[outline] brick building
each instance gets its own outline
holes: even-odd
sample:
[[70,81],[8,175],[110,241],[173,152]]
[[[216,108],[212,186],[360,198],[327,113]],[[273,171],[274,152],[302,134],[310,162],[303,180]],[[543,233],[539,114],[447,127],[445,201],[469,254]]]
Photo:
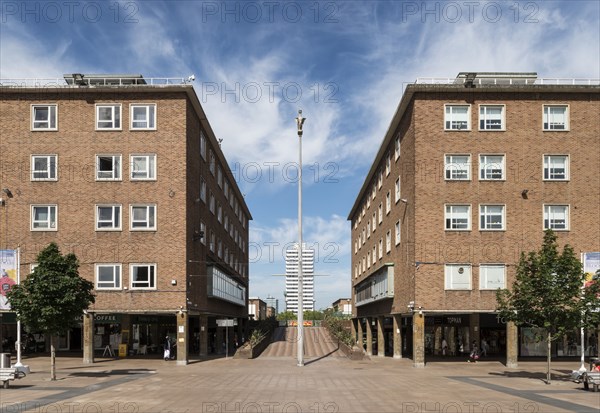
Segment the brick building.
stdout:
[[[41,82],[3,80],[0,89],[0,187],[9,189],[13,197],[5,198],[0,210],[0,246],[7,249],[21,248],[21,274],[31,273],[37,253],[50,242],[56,242],[63,253],[74,252],[81,262],[80,275],[95,283],[96,302],[82,318],[81,326],[59,341],[62,349],[83,350],[85,361],[93,361],[93,353],[109,345],[128,344],[131,354],[159,353],[166,334],[178,342],[177,361],[184,365],[192,354],[201,356],[220,351],[224,330],[216,325],[216,318],[237,318],[241,330],[247,318],[248,264],[248,225],[251,215],[191,83],[183,79],[145,79],[141,76],[93,75],[65,75],[63,80]],[[4,324],[4,334],[10,333],[11,326]]]
[[[352,282],[354,329],[359,339],[363,337],[368,354],[412,357],[415,366],[423,366],[428,357],[442,354],[442,339],[448,343],[447,355],[468,354],[472,343],[487,343],[488,353],[507,357],[507,365],[515,366],[519,356],[542,355],[545,344],[530,340],[535,331],[505,323],[496,317],[495,289],[512,285],[520,253],[539,249],[545,227],[557,231],[560,245],[569,243],[578,253],[600,251],[600,80],[541,79],[534,73],[460,73],[456,79],[420,79],[408,85],[348,217],[352,226]],[[577,355],[577,336],[552,345],[554,355]],[[592,344],[585,351],[589,354],[597,344]]]
[[268,307],[266,302],[258,297],[250,297],[248,301],[248,315],[250,319],[257,320],[265,320],[268,316]]

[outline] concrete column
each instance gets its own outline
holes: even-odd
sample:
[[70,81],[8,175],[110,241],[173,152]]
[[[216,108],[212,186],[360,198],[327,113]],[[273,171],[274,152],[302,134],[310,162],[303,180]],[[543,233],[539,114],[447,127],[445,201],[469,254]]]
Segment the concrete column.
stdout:
[[357,343],[360,348],[364,350],[363,335],[364,335],[363,331],[362,320],[363,319],[359,318],[357,320],[357,335],[358,335],[357,339]]
[[358,321],[357,319],[351,319],[351,334],[354,339],[355,344],[357,340],[357,325],[356,325]]
[[425,365],[425,315],[417,312],[413,312],[413,367],[423,368]]
[[200,314],[199,319],[199,325],[200,323],[199,334],[200,339],[199,348],[199,353],[200,357],[206,357],[208,353],[208,317]]
[[177,365],[188,365],[188,339],[190,335],[188,323],[188,312],[181,312],[176,315],[177,323]]
[[402,320],[401,315],[393,315],[393,357],[398,359],[402,358],[402,341],[401,330]]
[[384,317],[382,316],[378,316],[377,319],[377,354],[380,358],[385,356],[385,347],[384,324]]
[[506,327],[506,366],[509,368],[518,368],[518,327],[512,322],[507,322]]
[[372,318],[367,316],[366,321],[366,336],[367,334],[366,341],[366,353],[368,356],[372,356],[373,351],[372,334],[372,324],[371,326]]
[[[88,313],[83,315],[83,364],[90,364],[94,363],[94,317],[92,313]],[[113,349],[113,351],[118,351],[118,349]]]

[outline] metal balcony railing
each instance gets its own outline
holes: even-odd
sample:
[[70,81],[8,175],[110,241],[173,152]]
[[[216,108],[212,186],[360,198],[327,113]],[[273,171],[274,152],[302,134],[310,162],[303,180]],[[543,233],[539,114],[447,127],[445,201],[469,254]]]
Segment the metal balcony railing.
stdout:
[[[478,85],[600,85],[600,78],[592,78],[588,79],[580,78],[546,78],[500,77],[494,78],[486,77],[484,78],[476,78],[472,80],[473,84]],[[467,78],[446,78],[424,77],[416,78],[415,84],[426,84],[455,85],[467,83]]]
[[189,78],[177,77],[153,78],[127,77],[84,77],[81,84],[75,84],[72,82],[68,82],[63,78],[0,78],[0,87],[29,88],[46,88],[55,87],[68,88],[91,87],[136,87],[157,86],[161,87],[172,86],[183,86],[191,84]]

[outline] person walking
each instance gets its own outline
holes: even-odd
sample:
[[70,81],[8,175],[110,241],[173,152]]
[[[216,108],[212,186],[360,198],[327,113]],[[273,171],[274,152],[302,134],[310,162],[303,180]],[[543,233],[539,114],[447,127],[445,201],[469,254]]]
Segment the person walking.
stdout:
[[164,350],[164,354],[163,356],[165,361],[167,361],[170,359],[171,355],[172,344],[171,341],[170,337],[167,335],[165,338],[164,345],[163,343]]
[[448,345],[447,342],[445,338],[442,338],[441,347],[442,345],[442,355],[444,356],[448,355],[447,354]]
[[479,350],[475,340],[474,342],[473,340],[471,353],[470,353],[468,362],[474,362],[476,363],[479,358]]
[[481,342],[481,355],[482,357],[485,356],[487,357],[487,352],[489,348],[488,344],[485,338],[483,338]]

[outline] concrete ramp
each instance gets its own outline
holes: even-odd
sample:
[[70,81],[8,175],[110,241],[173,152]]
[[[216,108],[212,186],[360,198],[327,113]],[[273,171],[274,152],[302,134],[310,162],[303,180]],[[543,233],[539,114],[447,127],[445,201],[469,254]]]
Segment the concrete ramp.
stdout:
[[[325,357],[342,357],[346,356],[337,348],[337,340],[333,340],[326,329],[322,327],[305,327],[304,332],[305,336],[304,341],[304,354],[306,359],[315,359]],[[295,358],[297,355],[298,331],[296,327],[278,327],[274,333],[273,341],[262,353],[259,358],[275,357],[286,357]]]

